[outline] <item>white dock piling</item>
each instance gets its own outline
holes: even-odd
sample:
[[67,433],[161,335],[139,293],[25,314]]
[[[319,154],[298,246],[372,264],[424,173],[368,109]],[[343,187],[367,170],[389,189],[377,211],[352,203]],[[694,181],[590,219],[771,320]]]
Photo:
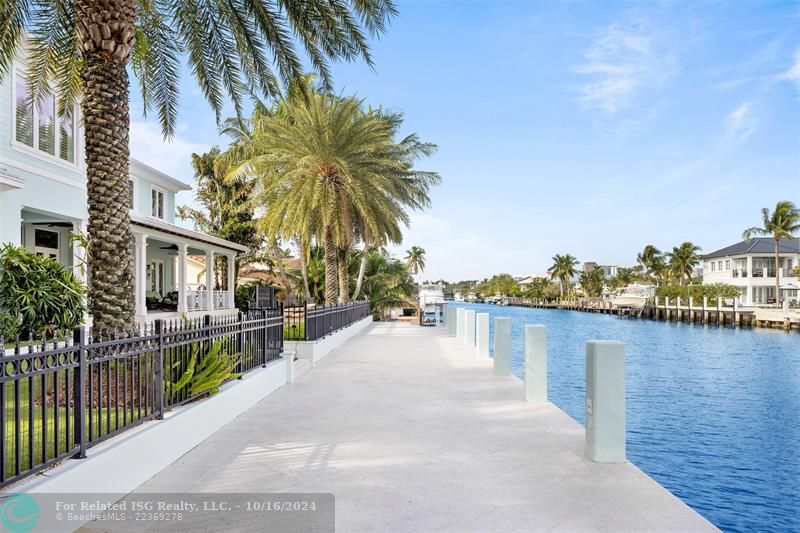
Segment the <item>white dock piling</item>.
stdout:
[[547,360],[546,329],[545,325],[525,325],[524,330],[524,387],[525,401],[533,403],[544,403],[548,402],[547,393]]
[[588,341],[586,345],[586,443],[585,447],[587,456],[596,463],[621,463],[626,461],[625,398],[625,366],[624,343],[616,341]]
[[465,332],[465,308],[458,308],[456,316],[456,338],[462,340],[463,340]]
[[476,319],[475,321],[476,314],[475,310],[465,310],[465,319],[464,340],[464,344],[470,348],[475,348],[476,330]]
[[511,373],[511,318],[507,317],[495,317],[494,338],[494,355],[493,368],[495,374],[503,375],[507,375]]
[[488,358],[490,354],[489,333],[489,313],[476,313],[476,349],[478,357],[483,358]]

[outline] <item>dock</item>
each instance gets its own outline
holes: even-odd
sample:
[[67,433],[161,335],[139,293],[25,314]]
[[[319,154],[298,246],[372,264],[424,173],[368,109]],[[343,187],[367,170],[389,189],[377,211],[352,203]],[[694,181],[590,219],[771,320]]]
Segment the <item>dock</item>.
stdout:
[[[718,531],[712,524],[631,463],[597,464],[584,457],[584,429],[551,402],[535,406],[523,401],[522,382],[516,377],[494,375],[490,358],[478,358],[475,352],[441,328],[421,327],[403,322],[376,323],[341,346],[309,370],[256,405],[137,489],[139,493],[170,492],[327,492],[335,494],[336,532],[500,531]],[[87,524],[86,531],[103,531],[103,521]]]
[[795,309],[770,307],[741,307],[736,300],[732,305],[725,305],[720,298],[711,303],[706,300],[700,303],[694,303],[691,298],[687,301],[683,301],[679,298],[672,300],[668,298],[654,298],[640,308],[620,307],[613,305],[611,301],[598,298],[580,298],[553,302],[523,297],[508,297],[508,305],[533,308],[556,309],[609,314],[627,317],[643,318],[670,322],[682,322],[723,327],[759,327],[781,329],[789,331],[800,331],[800,310]]

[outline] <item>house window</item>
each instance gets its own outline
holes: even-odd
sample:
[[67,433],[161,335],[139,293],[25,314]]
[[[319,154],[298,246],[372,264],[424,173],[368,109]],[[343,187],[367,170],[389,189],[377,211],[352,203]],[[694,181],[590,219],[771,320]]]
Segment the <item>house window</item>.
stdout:
[[74,115],[70,110],[66,110],[64,114],[59,119],[59,157],[63,160],[73,163],[75,162],[75,126]]
[[58,232],[36,228],[34,231],[34,252],[38,255],[53,259],[57,261],[59,260],[59,238],[60,236]]
[[729,271],[730,269],[730,260],[725,260],[725,271]]
[[15,108],[14,119],[15,141],[20,144],[37,150],[43,153],[74,164],[76,149],[76,122],[74,110],[68,110],[62,115],[57,115],[57,101],[54,95],[49,93],[42,95],[36,105],[32,105],[26,78],[17,73],[15,77],[14,90],[14,102]]
[[716,270],[716,264],[715,262],[711,262],[711,272],[715,272]]
[[156,218],[163,219],[164,217],[164,192],[155,188],[151,188],[151,215]]
[[33,124],[33,119],[34,115],[33,108],[30,104],[30,100],[26,80],[18,75],[15,83],[16,100],[15,105],[16,129],[16,133],[15,137],[17,141],[28,146],[33,147],[33,135],[34,131]]
[[45,94],[37,104],[38,126],[38,149],[51,155],[55,155],[55,138],[56,134],[55,113],[55,97],[51,94]]

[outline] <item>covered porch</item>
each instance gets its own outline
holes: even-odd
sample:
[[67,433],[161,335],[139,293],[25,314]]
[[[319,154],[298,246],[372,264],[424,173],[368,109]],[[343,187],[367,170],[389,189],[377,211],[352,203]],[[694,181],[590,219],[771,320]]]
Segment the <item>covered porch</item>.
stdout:
[[[136,320],[142,324],[160,318],[168,318],[196,314],[213,314],[236,311],[234,296],[236,281],[233,267],[237,256],[247,251],[246,247],[158,220],[132,215],[131,220],[134,234],[135,288]],[[214,265],[222,264],[222,275],[216,275]]]

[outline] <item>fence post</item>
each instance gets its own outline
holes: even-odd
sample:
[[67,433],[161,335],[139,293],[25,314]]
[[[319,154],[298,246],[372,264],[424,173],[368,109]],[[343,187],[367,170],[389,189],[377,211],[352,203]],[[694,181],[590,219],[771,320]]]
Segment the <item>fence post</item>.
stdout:
[[305,302],[303,314],[303,322],[304,340],[307,341],[309,340],[309,335],[308,314],[308,310],[309,306],[308,302]]
[[243,312],[239,311],[238,315],[239,327],[239,333],[237,336],[237,353],[241,356],[243,352],[244,348],[245,322],[245,317]]
[[87,362],[87,334],[84,326],[80,326],[73,331],[73,341],[79,345],[79,364],[73,376],[73,404],[75,412],[74,415],[74,437],[79,446],[78,453],[73,457],[81,459],[86,457],[87,438],[86,433],[86,374],[88,369]]
[[156,353],[155,368],[155,407],[158,413],[157,418],[162,420],[164,416],[164,407],[165,403],[164,394],[165,385],[164,366],[164,335],[163,320],[157,319],[154,324],[157,336],[158,348]]
[[[264,322],[263,327],[262,355],[262,367],[266,367],[268,356],[269,350],[268,346],[269,340],[268,313],[268,309],[262,309],[262,318]],[[282,318],[282,312],[281,315]]]

